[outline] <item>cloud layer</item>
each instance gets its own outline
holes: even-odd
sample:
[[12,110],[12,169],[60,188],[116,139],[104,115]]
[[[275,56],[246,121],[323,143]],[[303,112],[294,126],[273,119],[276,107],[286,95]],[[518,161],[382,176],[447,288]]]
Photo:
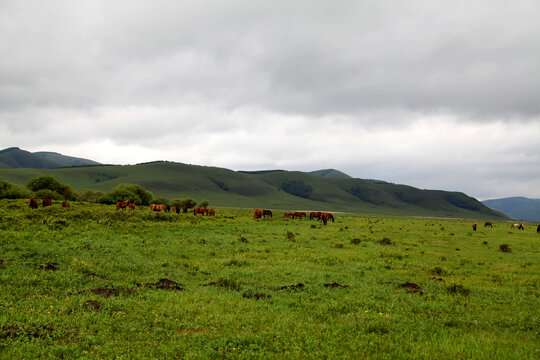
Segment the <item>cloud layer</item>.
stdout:
[[109,163],[133,163],[160,159],[241,169],[280,168],[306,170],[334,167],[357,177],[375,178],[422,187],[462,191],[480,198],[520,195],[540,198],[539,140],[540,134],[540,4],[535,1],[473,1],[461,4],[435,1],[298,1],[285,3],[273,1],[200,1],[30,2],[6,1],[0,2],[0,52],[7,55],[0,57],[0,145],[21,147],[30,151],[49,150]]

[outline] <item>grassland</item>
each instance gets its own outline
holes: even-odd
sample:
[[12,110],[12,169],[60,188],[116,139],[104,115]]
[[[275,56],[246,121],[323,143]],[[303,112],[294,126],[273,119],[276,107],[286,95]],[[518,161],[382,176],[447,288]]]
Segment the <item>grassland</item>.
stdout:
[[76,203],[64,210],[58,203],[49,208],[29,209],[23,200],[0,200],[0,359],[65,358],[306,359],[362,358],[385,359],[415,358],[420,359],[538,359],[540,355],[540,238],[532,224],[525,224],[525,231],[511,230],[507,222],[495,222],[493,227],[472,231],[469,220],[380,216],[336,213],[336,222],[325,227],[313,220],[286,220],[279,211],[271,219],[253,220],[251,209],[218,208],[216,217],[196,217],[191,214],[152,213],[145,207],[132,212],[115,210],[114,206]]

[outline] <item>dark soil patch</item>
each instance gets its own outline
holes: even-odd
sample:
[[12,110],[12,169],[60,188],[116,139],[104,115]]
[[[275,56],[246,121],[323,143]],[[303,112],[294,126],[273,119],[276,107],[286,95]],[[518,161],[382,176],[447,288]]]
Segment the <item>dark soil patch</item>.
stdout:
[[113,295],[116,296],[117,296],[122,292],[118,289],[112,288],[98,288],[90,290],[91,292],[92,293],[96,295],[100,295],[107,298]]
[[33,338],[44,338],[48,336],[52,332],[52,328],[46,325],[36,324],[31,324],[24,327],[20,327],[15,325],[5,325],[1,327],[0,332],[0,339],[14,339],[22,337]]
[[423,295],[423,289],[418,285],[414,283],[406,282],[402,284],[399,287],[406,288],[408,293],[418,293],[421,295]]
[[50,263],[46,263],[39,266],[38,268],[44,270],[56,271],[59,270],[58,265],[58,263],[54,262]]
[[431,279],[436,281],[443,282],[444,282],[444,279],[439,277],[440,278],[434,277],[431,278]]
[[89,310],[96,311],[100,311],[101,309],[101,304],[98,302],[93,300],[89,300],[84,303],[84,307]]
[[299,283],[295,285],[281,286],[276,289],[277,291],[290,289],[296,291],[302,290],[306,287],[305,286],[303,283]]
[[270,299],[271,297],[270,295],[248,291],[248,292],[243,293],[242,297],[244,298],[260,300],[261,299]]
[[163,278],[161,279],[155,283],[147,283],[146,286],[153,288],[165,290],[172,290],[183,291],[184,289],[183,285],[169,279]]
[[392,245],[392,240],[389,238],[386,237],[376,242],[379,244],[382,245]]
[[459,284],[453,284],[447,288],[448,293],[454,295],[460,295],[467,296],[470,294],[470,290]]
[[332,283],[325,284],[323,285],[327,288],[347,288],[351,286],[347,285],[344,285],[334,282]]

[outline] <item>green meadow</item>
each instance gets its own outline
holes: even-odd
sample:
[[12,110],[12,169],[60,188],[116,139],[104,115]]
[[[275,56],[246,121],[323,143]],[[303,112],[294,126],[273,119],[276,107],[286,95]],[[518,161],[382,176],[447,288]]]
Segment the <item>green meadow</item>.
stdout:
[[325,226],[317,221],[284,219],[282,211],[274,211],[273,218],[253,220],[252,209],[216,208],[216,217],[150,212],[147,206],[131,211],[115,211],[115,206],[73,202],[69,208],[61,208],[59,201],[47,208],[29,209],[25,200],[0,200],[0,359],[64,358],[73,359],[422,359],[539,359],[540,353],[540,239],[535,224],[525,224],[525,230],[510,230],[510,223],[496,219],[493,228],[485,228],[482,221],[477,231],[472,231],[471,220],[334,213],[336,221]]

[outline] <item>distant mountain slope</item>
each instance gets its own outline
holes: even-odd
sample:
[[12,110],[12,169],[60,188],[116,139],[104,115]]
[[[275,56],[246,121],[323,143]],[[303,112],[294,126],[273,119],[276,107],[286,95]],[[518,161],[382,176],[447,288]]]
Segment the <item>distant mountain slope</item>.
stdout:
[[494,199],[482,201],[483,204],[489,207],[500,211],[512,218],[527,221],[531,221],[540,222],[540,199],[531,199],[523,197],[511,197],[509,198]]
[[12,147],[0,151],[0,168],[33,168],[44,169],[60,167],[91,165],[99,165],[99,163],[91,160],[67,156],[58,153],[50,152],[40,152],[32,153],[21,149],[17,147]]
[[352,177],[340,171],[333,169],[322,169],[324,170],[319,170],[310,172],[306,172],[306,173],[314,176],[319,176],[321,177],[332,178],[351,179]]
[[46,168],[51,168],[61,166],[60,164],[54,161],[49,160],[45,159],[27,151],[21,149],[17,147],[12,147],[0,151],[0,168],[37,168],[41,169]]
[[108,165],[47,169],[0,169],[0,178],[23,186],[30,178],[45,174],[51,175],[64,184],[70,184],[74,190],[89,189],[107,191],[122,183],[132,183],[141,185],[157,196],[163,196],[170,199],[190,197],[199,201],[205,199],[215,206],[281,209],[286,210],[313,210],[336,211],[406,216],[433,216],[484,219],[504,219],[504,215],[485,206],[475,199],[461,193],[432,190],[421,190],[413,187],[376,181],[348,178],[344,179],[315,176],[303,172],[278,170],[272,171],[238,172],[222,168],[159,161],[135,165],[117,166]]
[[96,165],[100,165],[100,163],[90,160],[82,158],[75,157],[63,155],[55,152],[35,152],[33,154],[45,160],[50,161],[61,164],[61,166],[79,166]]

